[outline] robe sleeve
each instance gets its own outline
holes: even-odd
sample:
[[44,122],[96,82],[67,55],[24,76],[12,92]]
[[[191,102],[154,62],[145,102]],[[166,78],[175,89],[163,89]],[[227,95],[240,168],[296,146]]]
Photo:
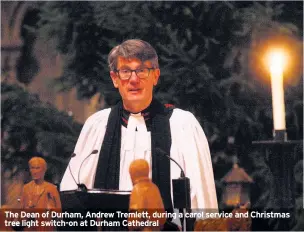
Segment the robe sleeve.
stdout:
[[183,130],[184,131],[183,140],[184,141],[182,146],[184,163],[185,165],[185,175],[190,178],[191,194],[191,205],[192,209],[209,209],[218,210],[218,205],[215,184],[214,176],[211,157],[209,146],[206,136],[202,128],[197,120],[192,113],[186,111],[186,115],[187,114]]
[[[110,111],[110,108],[98,112],[89,117],[86,121],[83,127],[79,136],[75,147],[74,152],[76,156],[72,158],[68,164],[60,185],[60,191],[73,190],[77,189],[77,185],[79,182],[85,184],[88,188],[92,188],[95,176],[96,168],[99,156],[99,153],[104,136],[107,122]],[[88,157],[93,150],[98,150],[98,154],[93,154],[92,156]],[[84,163],[84,159],[86,159]]]

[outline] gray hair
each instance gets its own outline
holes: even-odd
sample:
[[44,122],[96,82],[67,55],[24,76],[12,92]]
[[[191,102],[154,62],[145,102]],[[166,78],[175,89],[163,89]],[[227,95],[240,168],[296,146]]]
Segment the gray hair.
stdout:
[[120,56],[126,58],[137,58],[143,62],[150,60],[154,69],[159,67],[157,54],[155,50],[149,43],[142,40],[136,39],[131,39],[125,41],[119,45],[115,46],[110,52],[108,56],[108,64],[111,71],[115,71],[117,68],[117,58]]

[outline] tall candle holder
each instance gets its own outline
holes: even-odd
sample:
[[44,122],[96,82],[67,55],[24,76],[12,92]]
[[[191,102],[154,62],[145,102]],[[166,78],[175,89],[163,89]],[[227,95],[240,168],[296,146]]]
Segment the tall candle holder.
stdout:
[[291,230],[295,219],[295,187],[294,166],[299,158],[295,152],[296,147],[299,146],[303,149],[303,140],[288,140],[281,136],[273,137],[273,140],[257,141],[253,141],[253,148],[257,149],[264,154],[269,167],[270,171],[272,175],[272,182],[269,187],[270,195],[268,200],[270,208],[273,212],[284,213],[289,213],[291,217],[287,219],[285,218],[275,220],[269,219],[273,222],[274,220],[278,227],[277,229],[285,231]]
[[269,185],[270,195],[268,200],[271,211],[282,214],[287,213],[291,214],[289,218],[269,218],[269,224],[275,224],[277,228],[270,228],[272,229],[286,231],[291,230],[295,221],[295,184],[294,171],[293,171],[295,163],[299,158],[296,153],[295,150],[299,145],[303,151],[303,140],[288,140],[286,131],[285,112],[283,81],[284,56],[281,50],[276,50],[269,55],[270,61],[270,67],[272,91],[273,123],[274,123],[273,138],[272,140],[258,141],[252,141],[253,148],[257,149],[265,155],[272,177],[272,182],[270,187]]

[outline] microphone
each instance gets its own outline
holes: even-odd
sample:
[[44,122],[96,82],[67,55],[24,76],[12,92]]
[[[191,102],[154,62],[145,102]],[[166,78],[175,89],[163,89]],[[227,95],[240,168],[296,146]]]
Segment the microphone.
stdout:
[[190,180],[187,176],[186,178],[184,171],[180,165],[172,158],[168,155],[162,149],[158,148],[156,148],[156,152],[166,157],[172,161],[180,168],[181,172],[180,178],[178,179],[174,179],[172,180],[173,190],[173,197],[174,207],[180,209],[184,208],[189,209],[191,208],[190,193]]
[[[174,207],[179,209],[183,214],[184,215],[186,210],[187,211],[191,211],[190,189],[190,180],[187,176],[186,178],[184,171],[180,165],[172,158],[168,155],[162,149],[158,148],[156,148],[156,152],[166,157],[172,161],[180,168],[181,172],[181,174],[179,179],[174,179],[172,180],[173,192],[173,197]],[[189,221],[189,218],[186,219],[185,215],[181,221],[183,229],[183,231],[193,230],[193,225],[192,227],[190,222],[190,224],[185,221]]]
[[[87,159],[93,154],[99,153],[98,152],[98,150],[93,150],[82,162],[79,169],[78,174],[78,182],[77,187],[78,185],[78,190],[83,191],[87,191],[87,188],[85,184],[80,183],[80,175],[82,166]],[[77,183],[76,180],[75,182]]]
[[180,177],[184,178],[185,176],[184,172],[182,168],[175,160],[165,153],[162,149],[158,148],[156,148],[156,151],[161,154],[165,156],[172,161],[180,168],[181,172],[181,173]]
[[76,184],[77,185],[78,185],[76,179],[75,179],[73,174],[71,170],[70,163],[71,159],[77,155],[74,153],[73,152],[70,158],[68,166],[69,170],[70,173],[73,179]]

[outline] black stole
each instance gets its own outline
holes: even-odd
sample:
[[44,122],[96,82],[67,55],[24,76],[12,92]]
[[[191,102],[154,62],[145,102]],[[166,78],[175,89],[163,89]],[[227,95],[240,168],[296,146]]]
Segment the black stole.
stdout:
[[[163,201],[165,209],[169,212],[173,212],[173,207],[171,197],[171,189],[170,160],[163,155],[157,153],[156,148],[162,149],[166,154],[170,155],[171,141],[171,134],[169,120],[174,108],[167,108],[154,98],[149,107],[150,108],[151,124],[151,141],[152,163],[152,180],[159,188]],[[121,134],[121,120],[123,108],[121,100],[119,103],[112,108],[109,116],[103,143],[101,147],[94,184],[94,188],[111,189],[119,190],[120,162]]]

